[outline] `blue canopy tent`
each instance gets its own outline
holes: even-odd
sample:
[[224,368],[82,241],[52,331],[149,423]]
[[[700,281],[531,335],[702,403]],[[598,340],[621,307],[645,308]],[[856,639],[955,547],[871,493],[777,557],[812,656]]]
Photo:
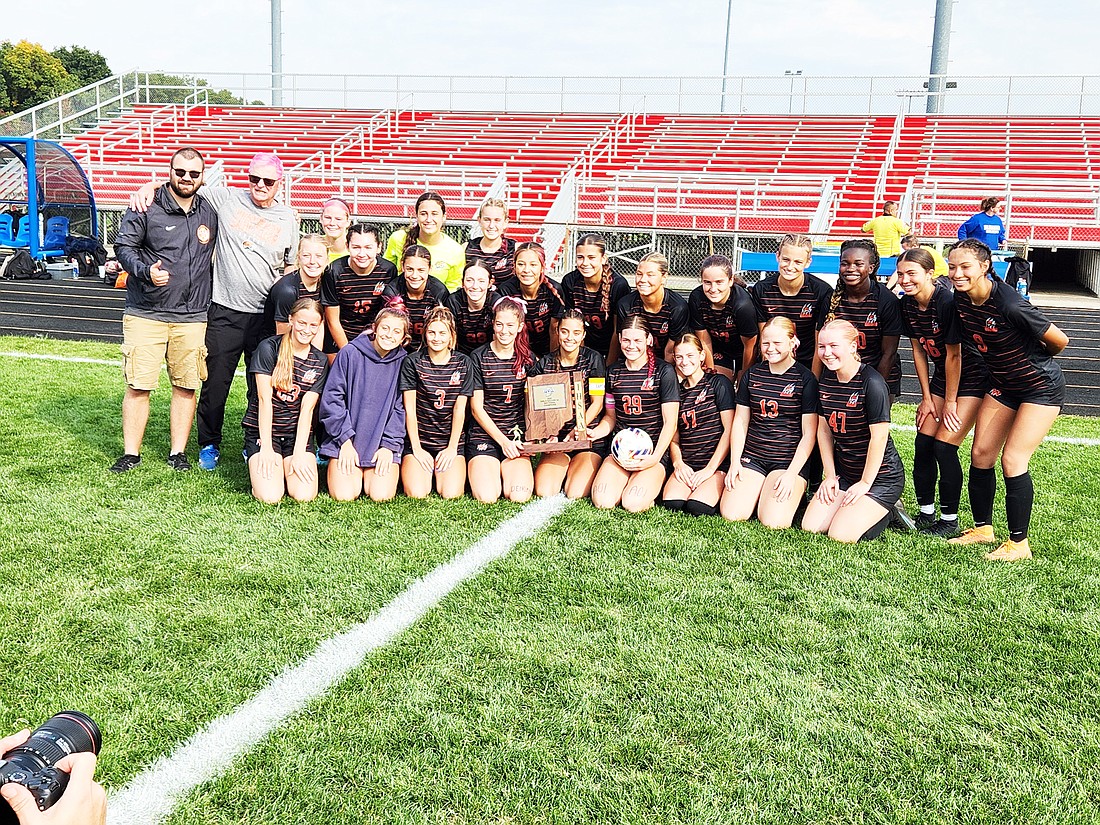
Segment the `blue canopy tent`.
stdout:
[[96,237],[97,227],[94,197],[87,177],[77,161],[66,149],[54,142],[29,138],[0,136],[0,246],[27,248],[34,259],[64,256],[65,239],[70,233]]

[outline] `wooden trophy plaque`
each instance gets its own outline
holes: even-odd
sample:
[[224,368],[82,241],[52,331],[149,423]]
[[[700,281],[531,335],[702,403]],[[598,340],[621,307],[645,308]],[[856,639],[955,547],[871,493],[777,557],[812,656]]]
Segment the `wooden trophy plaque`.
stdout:
[[568,372],[559,372],[528,377],[526,384],[526,440],[523,445],[523,455],[531,455],[537,453],[572,451],[591,447],[591,439],[556,441],[550,441],[571,421],[578,430],[585,430],[585,390],[582,375]]

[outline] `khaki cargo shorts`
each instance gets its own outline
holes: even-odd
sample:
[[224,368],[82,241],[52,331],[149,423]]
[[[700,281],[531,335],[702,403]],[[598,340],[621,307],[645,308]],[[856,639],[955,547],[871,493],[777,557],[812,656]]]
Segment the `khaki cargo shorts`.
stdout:
[[156,389],[159,384],[161,366],[166,364],[172,386],[196,391],[207,377],[205,340],[206,322],[168,323],[124,314],[123,319],[124,342],[122,348],[124,380],[131,389],[145,391]]

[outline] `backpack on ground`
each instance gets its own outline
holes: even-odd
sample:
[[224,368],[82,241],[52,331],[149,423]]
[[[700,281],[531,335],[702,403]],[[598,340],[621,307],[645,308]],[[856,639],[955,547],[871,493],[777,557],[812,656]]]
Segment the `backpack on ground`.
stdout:
[[27,250],[17,250],[6,255],[0,254],[0,279],[10,280],[49,279],[50,275],[41,262],[36,262]]

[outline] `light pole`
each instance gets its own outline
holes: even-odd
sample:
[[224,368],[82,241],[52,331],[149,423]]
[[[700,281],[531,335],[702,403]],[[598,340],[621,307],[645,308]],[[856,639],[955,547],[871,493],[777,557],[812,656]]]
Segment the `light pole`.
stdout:
[[934,29],[926,109],[926,113],[937,114],[943,112],[943,99],[946,87],[945,79],[948,69],[948,64],[953,0],[937,0]]
[[272,93],[272,106],[282,106],[282,41],[281,16],[281,0],[271,0],[271,30],[272,34],[271,47],[271,71]]
[[722,72],[722,85],[721,92],[720,111],[724,113],[726,110],[726,98],[728,67],[732,9],[733,0],[727,0],[727,15],[725,31],[725,41]]

